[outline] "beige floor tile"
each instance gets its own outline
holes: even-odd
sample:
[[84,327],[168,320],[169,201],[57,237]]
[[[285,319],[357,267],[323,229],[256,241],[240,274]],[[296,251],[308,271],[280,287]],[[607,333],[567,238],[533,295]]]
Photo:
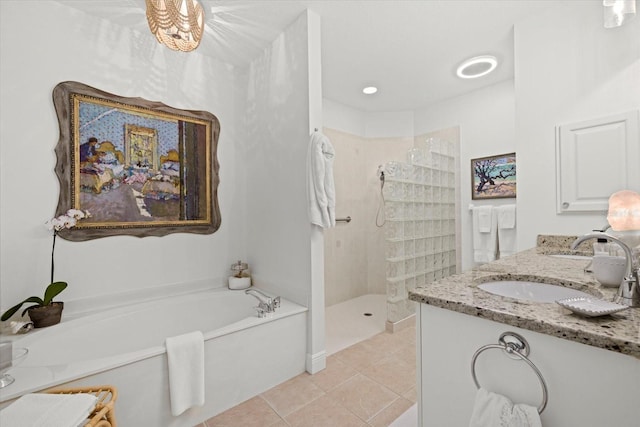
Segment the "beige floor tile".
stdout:
[[398,359],[409,365],[416,366],[416,348],[415,344],[405,344],[398,347],[397,351],[392,356]]
[[380,412],[369,421],[369,425],[375,427],[386,427],[388,426],[401,415],[409,409],[414,403],[404,398],[400,398],[395,401],[389,406]]
[[415,346],[416,340],[416,328],[414,327],[408,327],[410,328],[402,329],[402,330],[395,333],[394,334],[407,343],[414,344]]
[[341,384],[356,375],[358,372],[354,369],[340,360],[339,358],[334,355],[327,358],[327,367],[323,370],[315,374],[310,377],[311,381],[326,392]]
[[360,373],[383,385],[399,395],[407,391],[412,387],[416,387],[416,366],[408,364],[392,355],[375,364],[365,368]]
[[414,386],[406,392],[402,394],[402,397],[414,403],[418,402],[417,401],[417,388]]
[[415,382],[415,327],[411,327],[392,334],[384,332],[330,356],[327,360],[327,369],[313,375],[303,374],[277,386],[260,395],[200,424],[195,427],[249,427],[253,426],[268,427],[287,427],[291,426],[310,427],[365,427],[367,422],[372,426],[387,426],[417,401]]
[[376,347],[380,351],[385,354],[390,354],[396,352],[400,346],[407,345],[408,343],[405,337],[394,334],[387,332],[383,332],[365,341]]
[[360,374],[335,388],[327,393],[329,397],[365,421],[367,421],[398,398],[398,395],[387,388]]
[[263,398],[257,396],[234,407],[206,421],[206,427],[260,427],[271,426],[282,420]]
[[373,364],[379,361],[387,355],[374,345],[366,341],[364,341],[345,349],[335,354],[341,361],[359,371],[365,367]]
[[288,424],[293,427],[364,427],[368,425],[348,410],[326,396],[322,396],[309,404],[284,418]]
[[306,405],[324,394],[323,390],[314,384],[311,380],[310,375],[305,373],[300,375],[273,388],[267,391],[261,395],[282,418]]

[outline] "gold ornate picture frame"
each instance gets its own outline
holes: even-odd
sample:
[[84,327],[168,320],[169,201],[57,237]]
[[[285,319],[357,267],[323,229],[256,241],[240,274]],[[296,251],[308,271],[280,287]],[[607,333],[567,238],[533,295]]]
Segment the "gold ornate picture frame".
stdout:
[[54,87],[53,98],[60,129],[60,138],[56,147],[57,162],[55,171],[60,182],[60,194],[56,216],[72,209],[88,210],[92,216],[70,229],[60,232],[60,236],[68,240],[80,241],[116,235],[159,236],[181,232],[188,233],[211,234],[219,228],[221,220],[217,197],[218,178],[217,144],[220,126],[216,117],[208,112],[177,109],[158,102],[117,96],[77,82],[63,82]]

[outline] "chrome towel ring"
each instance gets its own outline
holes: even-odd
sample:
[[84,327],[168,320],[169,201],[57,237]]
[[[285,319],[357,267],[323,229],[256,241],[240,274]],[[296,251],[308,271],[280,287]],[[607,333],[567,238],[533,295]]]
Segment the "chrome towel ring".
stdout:
[[476,375],[475,368],[476,361],[479,354],[488,349],[500,349],[506,352],[509,357],[525,361],[535,372],[540,382],[542,389],[542,403],[538,406],[537,410],[539,414],[543,412],[547,404],[548,396],[547,385],[540,371],[528,358],[530,347],[526,340],[519,334],[512,332],[506,332],[501,334],[498,340],[499,344],[488,344],[478,349],[474,354],[471,361],[471,372],[473,380],[477,388],[480,388]]

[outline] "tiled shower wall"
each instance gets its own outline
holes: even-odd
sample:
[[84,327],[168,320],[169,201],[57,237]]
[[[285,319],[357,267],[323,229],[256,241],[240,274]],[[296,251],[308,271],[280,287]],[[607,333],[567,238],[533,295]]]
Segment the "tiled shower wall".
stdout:
[[425,135],[415,138],[414,148],[407,151],[407,162],[387,162],[384,192],[386,203],[385,244],[388,321],[394,323],[406,318],[415,312],[414,302],[408,300],[408,292],[418,286],[422,286],[455,273],[458,262],[456,234],[457,228],[456,223],[457,209],[456,204],[459,181],[458,143],[454,134],[449,140]]
[[363,137],[324,127],[323,132],[331,141],[336,153],[333,166],[336,191],[336,214],[338,218],[350,216],[353,220],[349,223],[341,222],[324,231],[325,251],[325,305],[329,306],[367,294],[386,294],[385,271],[385,230],[376,226],[376,214],[381,202],[380,181],[376,173],[378,166],[390,160],[403,161],[406,157],[406,152],[414,146],[414,137],[378,138]]

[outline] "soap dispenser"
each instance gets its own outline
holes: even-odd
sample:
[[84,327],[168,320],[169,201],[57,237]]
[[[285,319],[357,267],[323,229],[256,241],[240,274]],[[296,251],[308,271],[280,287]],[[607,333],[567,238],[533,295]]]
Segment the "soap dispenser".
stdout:
[[609,244],[607,239],[602,238],[598,238],[597,240],[598,241],[593,244],[594,255],[609,255],[610,248],[610,244]]
[[231,270],[233,275],[229,277],[228,281],[228,285],[229,289],[235,290],[248,289],[251,285],[251,280],[250,273],[248,268],[248,264],[243,262],[239,260],[238,262],[231,265]]

